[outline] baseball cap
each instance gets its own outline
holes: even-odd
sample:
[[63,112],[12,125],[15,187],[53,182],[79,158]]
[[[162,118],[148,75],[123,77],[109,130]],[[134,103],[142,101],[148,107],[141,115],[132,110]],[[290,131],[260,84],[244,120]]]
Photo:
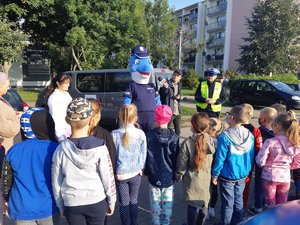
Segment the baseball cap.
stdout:
[[32,108],[28,110],[21,115],[20,122],[21,127],[22,131],[22,134],[27,138],[31,139],[36,137],[32,129],[31,123],[30,120],[33,113],[40,110],[44,110],[44,108],[39,107],[37,108]]
[[209,68],[208,71],[207,75],[210,76],[214,76],[220,74],[220,71],[218,69],[214,68]]
[[134,47],[131,52],[131,55],[134,55],[139,58],[144,58],[149,57],[149,56],[148,52],[146,48],[140,45],[138,45]]
[[73,99],[67,108],[67,118],[72,121],[79,121],[87,118],[91,116],[92,116],[93,111],[91,103],[87,100],[83,98],[79,97],[74,99]]
[[160,125],[164,124],[168,124],[170,121],[173,114],[171,108],[169,106],[165,105],[158,105],[155,109],[155,113],[154,117],[156,124]]

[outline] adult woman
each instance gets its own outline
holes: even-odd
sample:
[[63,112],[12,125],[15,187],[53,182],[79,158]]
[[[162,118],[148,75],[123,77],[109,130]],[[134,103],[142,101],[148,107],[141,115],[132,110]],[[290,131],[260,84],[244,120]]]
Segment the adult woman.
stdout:
[[55,123],[55,131],[58,141],[62,141],[63,140],[71,134],[71,130],[70,126],[66,123],[65,119],[66,115],[66,111],[68,104],[72,101],[72,97],[70,95],[67,90],[68,90],[70,83],[71,79],[69,75],[65,74],[59,74],[52,79],[50,86],[49,86],[47,95],[48,97],[47,103],[49,111],[49,112],[52,116]]
[[[2,96],[5,95],[8,90],[10,86],[10,81],[9,83],[8,75],[2,72],[0,72],[0,121],[1,125],[0,134],[0,165],[2,168],[2,164],[5,152],[7,152],[9,148],[13,145],[13,143],[21,140],[20,135],[16,135],[18,134],[20,130],[20,126],[19,113],[15,112],[15,111],[12,107]],[[0,225],[4,224],[3,223],[3,207],[2,190],[2,186],[0,189]]]

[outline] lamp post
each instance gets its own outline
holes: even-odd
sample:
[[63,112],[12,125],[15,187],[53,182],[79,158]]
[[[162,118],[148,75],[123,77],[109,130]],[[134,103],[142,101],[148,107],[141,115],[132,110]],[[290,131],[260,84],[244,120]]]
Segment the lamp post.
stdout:
[[182,34],[183,34],[182,30],[179,30],[179,54],[178,58],[179,56],[178,63],[178,68],[180,71],[181,67],[181,59],[182,45]]

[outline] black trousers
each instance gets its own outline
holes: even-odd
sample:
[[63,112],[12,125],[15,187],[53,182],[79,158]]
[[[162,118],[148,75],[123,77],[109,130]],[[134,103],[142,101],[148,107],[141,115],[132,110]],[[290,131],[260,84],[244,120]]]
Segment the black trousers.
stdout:
[[209,117],[219,118],[220,112],[221,111],[217,112],[214,112],[210,109],[206,109],[208,108],[204,109],[200,108],[201,107],[195,107],[197,108],[197,112],[203,112],[207,113]]
[[89,205],[73,206],[65,206],[65,211],[64,211],[67,221],[69,225],[104,225],[104,222],[107,209],[107,202],[108,201],[104,200],[103,201],[93,204]]
[[205,207],[201,208],[197,208],[193,206],[189,205],[188,206],[188,210],[187,208],[188,214],[188,225],[203,225],[205,221],[205,219],[207,215],[207,208]]
[[180,137],[181,129],[181,116],[180,114],[178,115],[173,115],[168,125],[169,129],[171,125],[173,122],[174,129],[176,134]]

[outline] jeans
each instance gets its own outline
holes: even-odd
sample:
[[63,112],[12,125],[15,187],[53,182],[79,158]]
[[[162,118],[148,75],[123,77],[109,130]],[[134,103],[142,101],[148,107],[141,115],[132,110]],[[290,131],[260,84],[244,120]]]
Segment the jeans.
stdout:
[[220,187],[221,201],[221,224],[224,225],[235,225],[239,223],[242,219],[243,213],[243,193],[245,186],[245,179],[240,180],[236,181],[227,181],[220,179],[219,180]]
[[173,123],[175,132],[180,138],[181,128],[181,116],[180,114],[178,115],[173,115],[170,122],[169,122],[168,126],[170,129],[170,127],[173,121]]
[[207,217],[207,208],[203,206],[203,208],[197,208],[193,206],[189,205],[188,206],[188,225],[203,225],[205,221],[206,215]]
[[167,225],[171,224],[171,220],[173,203],[173,185],[169,187],[165,188],[159,188],[155,187],[150,184],[149,186],[150,198],[151,209],[152,219],[152,225]]
[[34,220],[17,220],[15,221],[15,225],[59,225],[59,214],[56,214],[54,215],[46,218]]
[[141,181],[141,177],[142,176],[138,175],[137,176],[124,180],[117,180],[116,183],[119,196],[120,214],[122,225],[137,225],[138,211],[138,204],[137,202],[138,198],[138,194]]
[[64,212],[69,225],[85,225],[83,224],[92,225],[103,225],[104,223],[106,213],[108,205],[106,200],[102,200],[102,201],[97,203],[88,205],[72,206],[65,206],[65,208]]
[[258,209],[262,209],[264,206],[264,194],[262,184],[262,177],[261,179],[262,172],[262,168],[258,166],[255,163],[255,185],[254,189],[255,195],[255,208]]

